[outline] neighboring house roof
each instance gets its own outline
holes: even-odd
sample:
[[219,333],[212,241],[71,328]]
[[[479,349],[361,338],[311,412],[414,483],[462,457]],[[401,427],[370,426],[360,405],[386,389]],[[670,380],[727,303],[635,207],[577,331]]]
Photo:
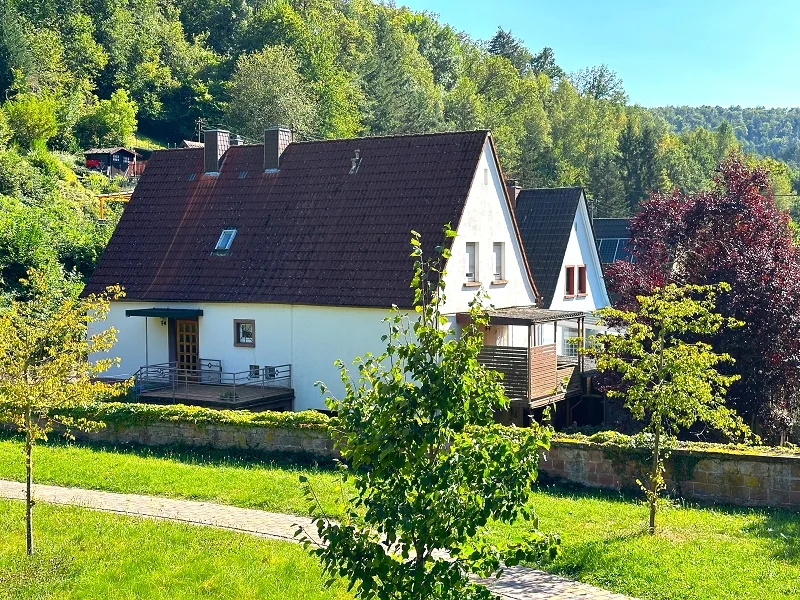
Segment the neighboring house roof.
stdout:
[[136,152],[123,147],[113,147],[111,148],[103,148],[89,149],[84,151],[84,155],[97,154],[112,154],[120,152],[126,152],[131,155],[136,155]]
[[190,140],[183,140],[179,146],[181,148],[204,148],[204,143],[202,142]]
[[553,298],[583,190],[579,187],[567,188],[540,188],[523,190],[518,194],[515,211],[516,218],[525,251],[538,291],[547,302]]
[[[412,306],[410,240],[412,229],[421,233],[425,252],[431,257],[435,246],[450,243],[442,234],[444,224],[458,225],[485,144],[490,137],[485,131],[291,143],[283,152],[279,173],[263,172],[263,145],[231,146],[225,154],[219,176],[204,176],[204,149],[155,151],[84,293],[101,292],[106,286],[118,283],[125,288],[127,300],[257,302],[366,307]],[[227,256],[213,251],[225,228],[237,228]],[[350,173],[355,150],[360,150],[361,163],[356,174]]]
[[593,228],[600,258],[602,264],[610,264],[617,260],[631,261],[631,257],[628,251],[628,244],[630,236],[629,227],[629,219],[625,218],[597,218],[593,220]]

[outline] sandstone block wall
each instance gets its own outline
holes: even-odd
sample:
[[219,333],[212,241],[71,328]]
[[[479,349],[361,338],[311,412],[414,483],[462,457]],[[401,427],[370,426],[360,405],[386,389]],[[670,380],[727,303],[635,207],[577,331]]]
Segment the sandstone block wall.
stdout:
[[240,426],[225,424],[157,423],[147,425],[124,427],[109,426],[97,432],[85,432],[73,431],[76,439],[114,444],[138,444],[148,446],[182,445],[226,450],[230,449],[267,452],[286,452],[307,453],[326,459],[338,456],[329,433],[326,429],[312,428],[288,428]]
[[[721,503],[748,506],[779,507],[800,509],[800,456],[761,455],[718,451],[675,449],[666,462],[666,476],[667,488],[674,496],[710,503]],[[637,478],[645,481],[645,463],[648,453],[615,448],[606,448],[591,444],[556,441],[548,452],[543,452],[540,469],[546,475],[597,488],[620,489],[638,489]]]
[[[667,462],[666,476],[668,489],[674,496],[696,501],[758,507],[778,507],[800,509],[800,456],[735,453],[720,451],[674,449]],[[226,424],[194,424],[180,421],[125,427],[110,426],[95,433],[75,432],[76,439],[114,444],[137,444],[149,446],[177,445],[268,452],[293,452],[311,454],[323,459],[338,457],[328,430],[321,428],[303,428],[257,427]],[[541,453],[540,470],[545,475],[595,488],[639,490],[636,479],[646,480],[645,467],[648,463],[648,452],[581,442],[553,441],[550,450]]]

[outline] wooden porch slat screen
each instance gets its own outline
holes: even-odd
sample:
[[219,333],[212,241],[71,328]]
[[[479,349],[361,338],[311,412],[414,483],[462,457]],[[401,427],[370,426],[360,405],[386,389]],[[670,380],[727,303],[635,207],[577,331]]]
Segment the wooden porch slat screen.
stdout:
[[487,368],[495,370],[504,374],[503,385],[509,398],[521,398],[528,399],[528,375],[527,371],[528,359],[528,348],[523,348],[500,346],[484,346],[478,356],[479,362]]
[[557,386],[557,353],[555,344],[547,344],[530,348],[530,382],[529,397],[531,399],[552,394]]

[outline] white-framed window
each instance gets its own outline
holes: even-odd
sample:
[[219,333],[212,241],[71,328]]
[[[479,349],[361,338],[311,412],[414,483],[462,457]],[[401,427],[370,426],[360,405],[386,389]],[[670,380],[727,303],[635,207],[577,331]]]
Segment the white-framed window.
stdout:
[[489,170],[488,168],[484,168],[483,173],[483,180],[484,185],[488,185],[489,183]]
[[217,243],[215,249],[217,251],[222,251],[229,250],[237,231],[235,228],[232,228],[223,230]]
[[477,242],[466,242],[466,249],[467,263],[466,278],[467,282],[475,282],[479,281],[477,268],[478,262],[478,246]]
[[501,242],[495,242],[493,245],[493,260],[494,266],[493,281],[500,281],[504,280],[504,244]]

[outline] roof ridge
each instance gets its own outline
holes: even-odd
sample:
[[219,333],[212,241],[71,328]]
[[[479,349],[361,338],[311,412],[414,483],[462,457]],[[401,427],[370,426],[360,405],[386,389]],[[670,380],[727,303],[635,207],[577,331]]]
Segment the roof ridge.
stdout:
[[[428,137],[450,135],[463,135],[480,133],[485,134],[490,134],[490,130],[486,129],[477,129],[473,130],[465,130],[447,131],[429,132],[379,135],[373,136],[364,136],[349,138],[335,138],[315,140],[301,140],[293,142],[300,144],[320,143],[367,140],[384,139],[398,139],[403,138]],[[255,146],[259,146],[263,144],[251,144]]]

